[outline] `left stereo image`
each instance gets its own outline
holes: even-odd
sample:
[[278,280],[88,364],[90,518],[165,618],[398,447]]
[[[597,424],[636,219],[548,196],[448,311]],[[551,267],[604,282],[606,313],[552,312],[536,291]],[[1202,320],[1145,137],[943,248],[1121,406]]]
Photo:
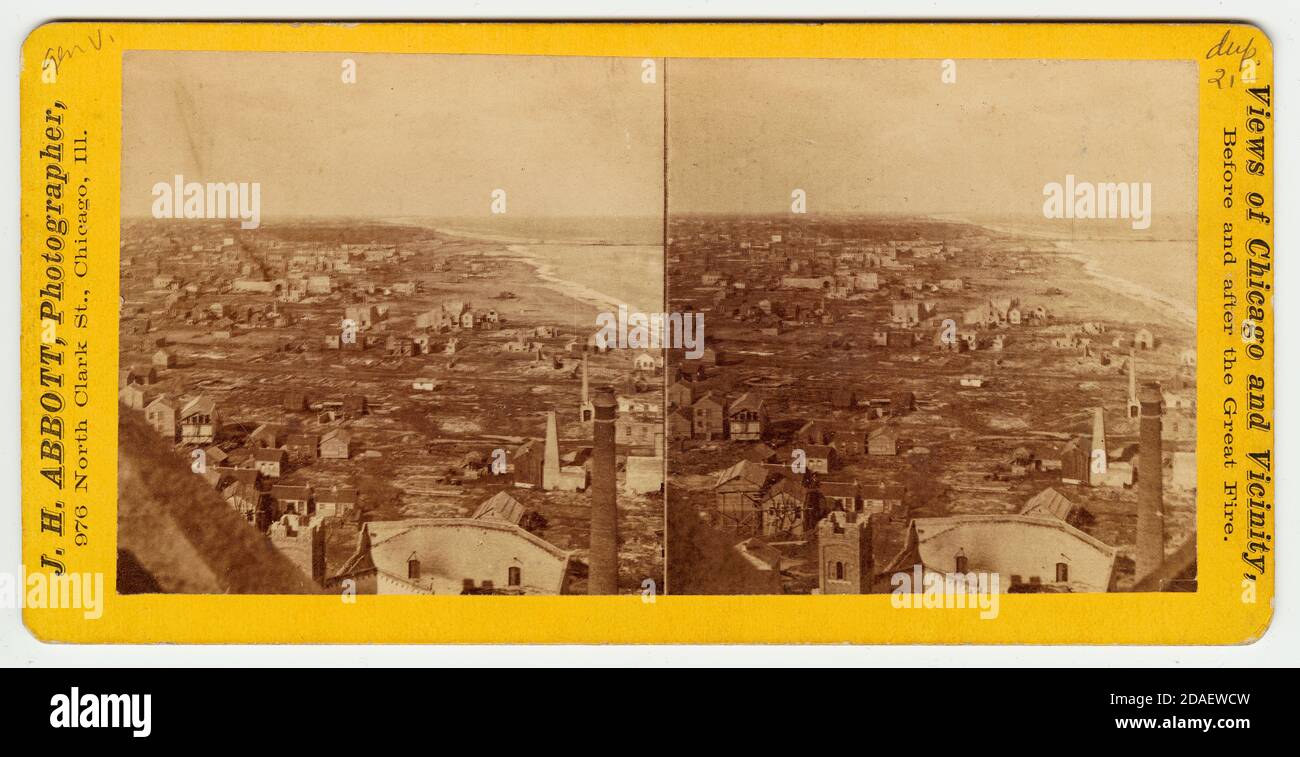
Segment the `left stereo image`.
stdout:
[[673,330],[664,320],[664,93],[654,60],[570,57],[128,51],[122,73],[121,260],[118,590],[122,593],[319,593],[473,595],[639,594],[664,590],[664,353]]

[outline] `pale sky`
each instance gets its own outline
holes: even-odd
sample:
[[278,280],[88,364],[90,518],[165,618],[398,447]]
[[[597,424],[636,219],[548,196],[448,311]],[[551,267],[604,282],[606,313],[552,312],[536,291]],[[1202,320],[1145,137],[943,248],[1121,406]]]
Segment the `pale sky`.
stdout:
[[[124,58],[122,205],[124,215],[149,215],[152,185],[181,173],[188,182],[261,181],[262,220],[273,221],[277,215],[416,216],[488,216],[492,190],[505,188],[510,216],[662,216],[663,203],[663,92],[659,83],[642,83],[640,59],[388,54],[247,53],[130,51]],[[356,61],[356,84],[342,83],[343,59]]]
[[[663,205],[664,81],[668,88],[669,208],[674,212],[787,212],[793,188],[806,190],[809,212],[1041,213],[1043,185],[1074,174],[1079,181],[1150,181],[1157,215],[1194,211],[1197,93],[1194,63],[1142,61],[956,61],[956,83],[943,84],[941,61],[669,59],[655,84],[641,83],[641,59],[388,54],[129,52],[124,59],[122,205],[126,215],[148,215],[153,184],[181,174],[189,181],[261,181],[262,219],[273,221],[276,215],[419,216],[487,216],[492,189],[506,189],[510,216],[660,216]],[[340,76],[345,57],[357,62],[357,83],[344,85]]]
[[1067,172],[1081,181],[1152,181],[1155,214],[1194,212],[1196,172],[1197,70],[1194,62],[1134,61],[956,61],[956,83],[941,82],[942,61],[785,60],[668,60],[669,212],[788,212],[793,188],[807,192],[808,212],[875,212],[1041,214],[1045,182],[1064,182]]

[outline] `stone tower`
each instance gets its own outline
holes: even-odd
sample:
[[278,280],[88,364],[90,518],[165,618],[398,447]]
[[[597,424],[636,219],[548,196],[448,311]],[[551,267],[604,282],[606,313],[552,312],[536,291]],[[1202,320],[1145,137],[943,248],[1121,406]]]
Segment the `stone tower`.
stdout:
[[820,594],[870,594],[873,572],[872,547],[872,533],[867,515],[834,510],[818,524],[817,532],[818,538],[819,586]]
[[590,542],[588,593],[592,595],[611,595],[617,593],[618,572],[615,438],[615,426],[618,404],[612,387],[600,387],[595,393],[593,405],[595,412],[593,427]]
[[1163,472],[1162,439],[1162,396],[1159,383],[1144,383],[1139,394],[1141,412],[1139,427],[1138,497],[1135,569],[1135,579],[1141,581],[1164,562],[1164,524],[1162,480]]

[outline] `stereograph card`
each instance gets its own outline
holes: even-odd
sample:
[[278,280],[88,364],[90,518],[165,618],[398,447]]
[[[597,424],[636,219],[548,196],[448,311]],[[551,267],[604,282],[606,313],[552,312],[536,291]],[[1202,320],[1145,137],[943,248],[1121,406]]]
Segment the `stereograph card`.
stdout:
[[1273,598],[1273,62],[1265,34],[1241,24],[264,24],[73,22],[38,27],[22,49],[22,441],[25,622],[40,639],[71,642],[996,643],[1249,643],[1267,630]]

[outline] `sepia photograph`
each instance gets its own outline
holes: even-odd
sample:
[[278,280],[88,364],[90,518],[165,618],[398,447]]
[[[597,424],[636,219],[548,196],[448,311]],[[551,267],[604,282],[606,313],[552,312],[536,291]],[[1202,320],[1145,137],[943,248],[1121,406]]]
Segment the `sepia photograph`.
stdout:
[[668,586],[672,594],[891,594],[895,606],[1015,592],[1196,591],[1196,273],[1197,69],[1186,61],[670,59],[667,63],[667,294],[669,311],[702,312],[709,338],[698,360],[670,350],[668,389]]
[[652,60],[471,55],[129,51],[123,54],[117,584],[120,593],[305,593],[465,595],[654,594],[663,590],[664,354],[643,344],[621,350],[601,320],[663,311],[663,90]]
[[[1299,139],[1300,120],[1275,122],[1277,100],[1300,75],[1294,20],[1264,5],[1230,19],[1210,0],[1153,0],[1044,15],[1034,2],[778,8],[713,0],[632,13],[612,7],[440,5],[433,20],[377,0],[352,17],[262,0],[241,19],[227,7],[115,13],[16,7],[12,16],[16,179],[8,183],[15,267],[12,474],[14,524],[0,573],[0,659],[26,678],[8,689],[11,719],[47,742],[109,738],[137,745],[215,733],[250,743],[375,740],[374,727],[283,728],[278,719],[228,716],[255,686],[295,699],[332,691],[384,691],[383,734],[428,731],[422,668],[671,667],[905,670],[867,703],[928,702],[944,683],[968,687],[968,667],[1005,670],[985,692],[1009,702],[1052,688],[1054,717],[1016,720],[1025,733],[1268,732],[1283,723],[1280,668],[1296,665],[1293,563],[1277,556],[1288,522],[1274,507],[1290,471],[1275,454],[1287,426],[1286,277],[1273,263],[1293,231],[1276,199],[1297,173],[1274,153]],[[582,705],[628,721],[626,698]]]

